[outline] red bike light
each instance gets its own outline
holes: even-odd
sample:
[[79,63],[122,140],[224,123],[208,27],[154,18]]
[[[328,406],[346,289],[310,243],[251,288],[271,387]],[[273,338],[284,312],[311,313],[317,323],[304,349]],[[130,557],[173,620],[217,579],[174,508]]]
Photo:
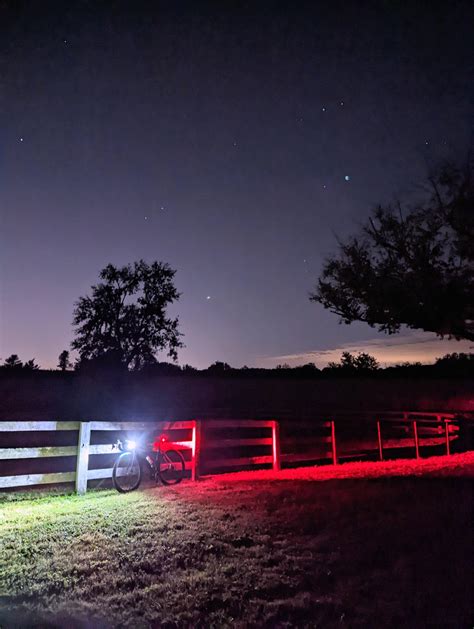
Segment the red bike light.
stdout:
[[153,449],[154,451],[158,451],[159,450],[161,445],[167,442],[168,442],[168,438],[166,435],[162,434],[154,441],[153,445]]

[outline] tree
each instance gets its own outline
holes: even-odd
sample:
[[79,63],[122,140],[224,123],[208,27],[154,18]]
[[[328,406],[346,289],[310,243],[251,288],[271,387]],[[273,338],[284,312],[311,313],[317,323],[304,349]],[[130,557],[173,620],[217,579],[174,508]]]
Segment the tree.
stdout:
[[119,363],[131,369],[139,369],[146,365],[155,363],[157,351],[167,350],[170,357],[177,359],[177,349],[182,346],[178,329],[178,318],[173,319],[166,316],[167,306],[178,299],[179,295],[173,283],[175,272],[166,263],[156,262],[148,264],[141,260],[130,265],[119,268],[109,264],[100,273],[101,283],[92,286],[92,295],[79,298],[75,305],[73,322],[76,337],[70,346],[79,352],[81,363],[92,360],[98,360],[104,364]]
[[458,377],[461,376],[474,376],[474,353],[451,353],[437,359],[434,366],[436,371],[445,374]]
[[23,364],[20,360],[18,355],[14,354],[11,354],[4,362],[4,367],[11,369],[19,369],[23,368]]
[[228,363],[220,361],[216,361],[210,365],[207,369],[207,373],[218,375],[224,373],[229,373],[233,371],[233,369]]
[[359,235],[339,244],[339,253],[326,261],[315,291],[309,298],[340,316],[342,322],[362,321],[385,332],[396,333],[402,325],[458,339],[474,339],[474,160],[470,160],[466,169],[447,163],[428,179],[429,186],[424,188],[425,200],[406,212],[399,203],[385,207],[378,206]]
[[319,373],[320,371],[316,365],[312,362],[310,362],[305,364],[297,366],[293,370],[297,375],[305,377],[306,376],[310,377],[315,375]]
[[23,369],[32,371],[39,370],[39,365],[36,363],[34,358],[31,359],[23,364]]
[[378,361],[368,353],[362,352],[355,356],[348,351],[343,352],[339,363],[331,362],[328,365],[328,369],[336,369],[350,371],[375,371],[379,369]]
[[147,365],[143,368],[144,373],[148,375],[159,376],[173,376],[180,375],[182,372],[181,367],[175,363],[165,362],[155,362],[155,363]]
[[65,350],[63,350],[60,354],[58,358],[58,367],[61,371],[65,371],[71,368],[72,367],[72,363],[70,360],[70,356],[69,351]]
[[361,352],[354,358],[354,363],[356,370],[361,371],[375,371],[379,369],[379,364],[375,357],[365,352]]
[[108,350],[101,354],[97,354],[96,356],[79,358],[74,365],[75,370],[95,378],[98,374],[118,375],[119,373],[128,372],[128,366],[123,357],[122,351]]
[[474,364],[474,353],[458,353],[448,353],[443,356],[436,359],[435,364],[438,365],[449,365],[470,364]]

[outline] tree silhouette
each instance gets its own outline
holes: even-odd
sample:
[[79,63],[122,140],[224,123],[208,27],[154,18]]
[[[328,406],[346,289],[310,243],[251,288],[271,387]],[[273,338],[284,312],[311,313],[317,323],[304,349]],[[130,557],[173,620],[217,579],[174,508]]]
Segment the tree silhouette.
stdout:
[[458,377],[461,376],[474,376],[474,353],[451,353],[437,359],[434,366],[435,370]]
[[229,373],[233,371],[233,369],[228,363],[220,361],[216,361],[210,365],[207,369],[208,374],[218,375],[224,373]]
[[452,365],[467,364],[474,365],[474,353],[454,353],[448,353],[443,356],[436,359],[436,365]]
[[166,307],[178,299],[179,295],[173,283],[175,272],[166,263],[156,262],[148,264],[141,260],[130,265],[118,268],[109,263],[100,273],[101,283],[92,286],[92,296],[80,297],[75,305],[73,322],[76,336],[71,346],[78,351],[81,362],[97,358],[105,364],[118,363],[132,369],[139,369],[146,365],[156,363],[156,353],[161,350],[167,350],[170,357],[177,359],[177,349],[182,346],[178,329],[178,319],[172,319],[166,316]]
[[35,361],[35,359],[33,358],[23,364],[23,369],[33,371],[39,370],[39,366]]
[[339,245],[339,254],[327,260],[315,291],[310,298],[339,315],[344,323],[362,321],[389,333],[397,332],[402,324],[414,329],[420,329],[455,338],[474,340],[474,161],[470,160],[465,169],[447,163],[430,178],[424,190],[426,200],[405,212],[400,203],[393,206],[378,206],[360,234]]
[[20,360],[18,355],[15,354],[11,354],[4,362],[4,367],[11,369],[20,369],[24,366]]
[[343,352],[339,363],[332,362],[328,363],[328,369],[340,369],[348,371],[376,371],[379,367],[378,361],[368,353],[362,352],[357,355],[353,355],[348,351]]
[[66,371],[66,370],[71,368],[72,367],[72,363],[70,360],[70,356],[69,351],[65,350],[63,350],[60,354],[58,358],[58,368],[62,371]]

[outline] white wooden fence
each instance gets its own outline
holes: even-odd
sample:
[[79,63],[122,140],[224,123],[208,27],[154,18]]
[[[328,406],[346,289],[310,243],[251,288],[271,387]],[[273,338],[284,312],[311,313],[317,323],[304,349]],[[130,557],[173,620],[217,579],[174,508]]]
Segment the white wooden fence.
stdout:
[[[84,422],[62,421],[52,421],[0,422],[0,433],[11,433],[41,431],[77,431],[77,445],[67,446],[28,447],[0,448],[0,460],[31,459],[39,459],[51,457],[76,457],[75,471],[0,476],[0,489],[57,483],[75,482],[76,493],[86,494],[88,481],[112,478],[112,467],[91,469],[89,456],[94,455],[114,454],[113,443],[91,444],[91,435],[97,431],[122,431],[135,435],[141,431],[155,435],[165,432],[174,448],[190,452],[190,459],[185,455],[186,468],[190,473],[192,480],[197,480],[199,476],[200,458],[202,446],[200,420],[169,422],[117,422],[95,421]],[[221,458],[214,467],[224,466],[229,467],[271,463],[274,469],[280,469],[279,457],[278,426],[277,421],[234,420],[232,421],[218,421],[219,428],[270,428],[271,432],[270,437],[251,439],[229,439],[212,441],[208,446],[219,447],[249,445],[270,446],[271,455],[261,457],[241,456],[237,459]],[[177,431],[188,433],[188,437],[184,440],[176,435]]]
[[[88,481],[112,478],[112,468],[91,468],[90,455],[114,455],[113,443],[102,436],[106,443],[91,443],[91,436],[95,433],[126,432],[131,435],[142,432],[154,435],[166,433],[174,448],[182,450],[185,456],[186,468],[192,480],[198,480],[202,466],[208,473],[221,469],[250,467],[256,465],[269,465],[275,470],[279,470],[282,463],[295,463],[328,459],[337,464],[340,457],[338,449],[338,426],[342,433],[344,422],[338,419],[310,424],[312,443],[307,434],[299,433],[294,425],[291,436],[285,435],[281,445],[279,421],[273,420],[223,420],[209,419],[168,422],[40,421],[0,422],[0,433],[76,431],[76,445],[33,447],[0,447],[0,461],[28,460],[52,457],[76,457],[75,471],[0,475],[0,489],[57,483],[75,482],[76,493],[85,494]],[[446,454],[450,454],[450,445],[459,429],[453,414],[447,414],[406,412],[386,414],[370,422],[369,429],[374,435],[374,449],[378,449],[379,459],[383,460],[385,450],[410,447],[418,459],[421,446],[445,445]],[[250,455],[245,449],[254,447],[266,450],[267,454]],[[249,436],[256,429],[266,436]],[[393,438],[394,430],[398,432],[397,437]]]
[[124,431],[135,434],[139,432],[166,432],[172,441],[173,433],[184,430],[190,433],[190,439],[173,441],[173,445],[179,450],[191,450],[191,460],[186,462],[186,469],[191,471],[192,479],[197,478],[197,473],[195,452],[196,448],[197,421],[147,423],[130,422],[110,422],[92,421],[88,422],[54,421],[0,422],[0,431],[13,433],[39,431],[76,431],[78,435],[77,446],[64,446],[0,448],[0,460],[27,459],[37,459],[49,457],[76,457],[76,471],[5,476],[0,476],[0,489],[5,488],[58,483],[75,482],[77,493],[86,493],[88,481],[111,478],[113,468],[90,469],[89,458],[92,455],[114,454],[113,443],[91,444],[91,434],[95,431]]

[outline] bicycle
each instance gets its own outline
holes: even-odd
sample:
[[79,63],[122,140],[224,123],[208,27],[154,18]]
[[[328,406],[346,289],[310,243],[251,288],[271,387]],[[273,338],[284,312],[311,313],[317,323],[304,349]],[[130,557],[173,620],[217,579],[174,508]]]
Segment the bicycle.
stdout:
[[117,441],[113,447],[119,449],[121,452],[114,464],[112,474],[113,485],[119,493],[127,493],[138,489],[142,481],[144,473],[144,467],[148,466],[151,480],[156,481],[160,480],[163,485],[175,485],[181,482],[184,476],[185,464],[184,458],[181,452],[168,447],[168,441],[165,435],[161,435],[149,448],[143,448],[133,440]]

